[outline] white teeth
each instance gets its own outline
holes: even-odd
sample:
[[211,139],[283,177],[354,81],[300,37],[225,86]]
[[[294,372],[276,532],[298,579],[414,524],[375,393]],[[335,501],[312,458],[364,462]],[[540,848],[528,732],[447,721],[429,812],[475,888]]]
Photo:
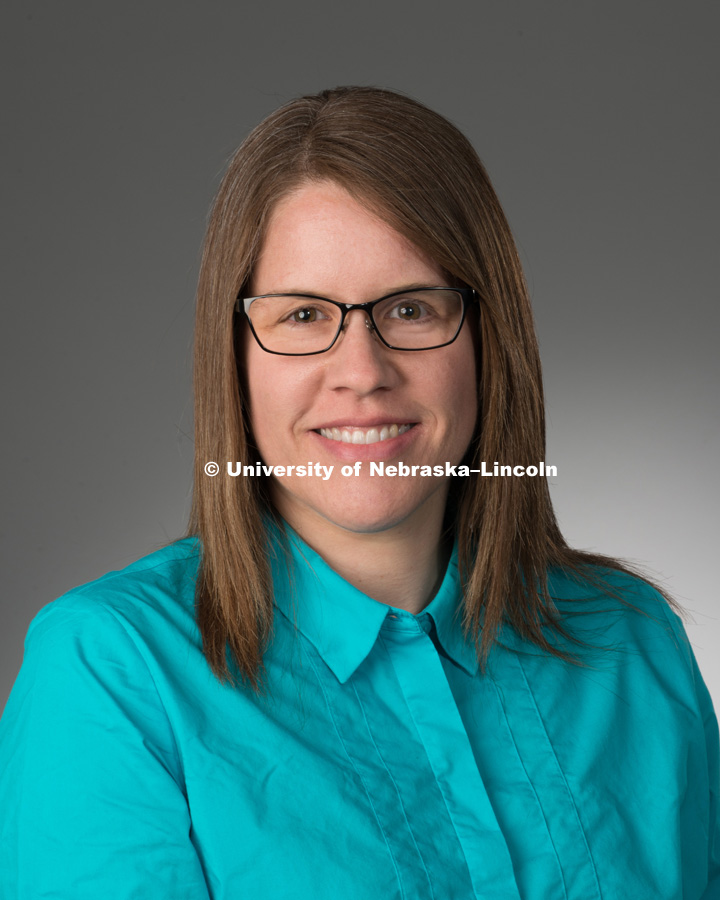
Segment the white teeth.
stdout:
[[406,432],[413,426],[409,424],[398,425],[392,424],[380,427],[372,427],[367,429],[353,428],[323,428],[319,429],[321,435],[327,439],[354,444],[368,444],[380,442],[396,437]]

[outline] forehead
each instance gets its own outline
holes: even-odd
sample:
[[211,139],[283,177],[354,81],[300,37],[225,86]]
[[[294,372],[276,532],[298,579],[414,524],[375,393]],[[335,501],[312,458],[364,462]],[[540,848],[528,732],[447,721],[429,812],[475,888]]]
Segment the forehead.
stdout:
[[443,282],[442,270],[427,255],[370,209],[332,181],[305,183],[278,202],[270,216],[252,280],[252,293],[295,291],[327,293],[345,289],[373,293],[384,293],[411,283],[439,284]]

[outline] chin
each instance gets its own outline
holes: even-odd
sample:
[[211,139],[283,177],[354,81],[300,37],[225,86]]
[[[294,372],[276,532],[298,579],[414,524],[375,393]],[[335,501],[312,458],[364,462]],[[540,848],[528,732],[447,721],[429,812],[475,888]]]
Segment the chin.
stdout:
[[438,506],[445,507],[448,483],[444,480],[410,478],[394,479],[379,477],[357,479],[341,477],[330,482],[308,485],[312,491],[293,492],[276,482],[272,502],[286,521],[307,539],[318,529],[318,535],[329,527],[356,534],[378,534],[389,531],[405,523],[421,525],[429,514],[432,518]]
[[366,512],[353,513],[346,510],[340,511],[335,515],[331,514],[322,515],[329,523],[350,533],[359,534],[377,534],[388,531],[399,525],[407,518],[407,514],[397,509],[381,513],[376,512],[372,513]]
[[[315,511],[327,522],[348,532],[360,534],[376,534],[392,530],[410,520],[425,516],[428,512],[427,507],[435,501],[444,505],[445,491],[437,493],[433,489],[418,495],[417,490],[405,491],[391,491],[382,479],[378,479],[378,483],[371,486],[359,484],[355,491],[346,491],[339,497],[333,498],[329,502],[315,506]],[[409,482],[406,486],[416,488],[416,484]]]

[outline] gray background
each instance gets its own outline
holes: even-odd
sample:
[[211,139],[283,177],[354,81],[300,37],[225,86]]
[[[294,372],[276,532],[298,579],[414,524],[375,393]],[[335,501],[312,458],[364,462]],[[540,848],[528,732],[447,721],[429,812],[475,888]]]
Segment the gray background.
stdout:
[[720,702],[720,629],[716,580],[718,427],[718,4],[707,2],[445,2],[432,8],[408,3],[307,4],[176,3],[25,2],[4,7],[2,33],[3,186],[2,349],[4,404],[0,704],[4,701],[21,661],[23,636],[35,611],[68,588],[126,564],[182,533],[189,507],[192,440],[190,381],[193,295],[207,210],[228,156],[252,125],[289,97],[342,83],[376,84],[406,91],[449,117],[471,137],[490,171],[519,243],[534,301],[546,377],[549,418],[548,460],[560,470],[551,487],[561,523],[570,542],[643,563],[693,613],[689,633],[716,703]]

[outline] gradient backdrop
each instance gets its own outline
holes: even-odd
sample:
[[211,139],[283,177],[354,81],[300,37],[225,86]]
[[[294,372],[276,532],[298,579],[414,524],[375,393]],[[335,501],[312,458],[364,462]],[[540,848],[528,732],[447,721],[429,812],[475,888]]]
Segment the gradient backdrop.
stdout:
[[720,6],[709,2],[523,2],[365,3],[189,2],[27,2],[7,4],[2,15],[3,200],[1,364],[4,402],[0,706],[21,663],[23,635],[37,609],[71,587],[126,564],[182,533],[189,507],[193,445],[190,388],[193,297],[206,215],[226,160],[253,125],[281,103],[298,94],[344,83],[376,84],[405,91],[451,118],[473,140],[495,183],[519,244],[534,302],[546,378],[549,420],[548,462],[559,466],[552,490],[561,525],[572,544],[626,557],[648,568],[693,614],[688,630],[716,704],[720,704],[720,629],[716,576],[719,492],[718,110]]

